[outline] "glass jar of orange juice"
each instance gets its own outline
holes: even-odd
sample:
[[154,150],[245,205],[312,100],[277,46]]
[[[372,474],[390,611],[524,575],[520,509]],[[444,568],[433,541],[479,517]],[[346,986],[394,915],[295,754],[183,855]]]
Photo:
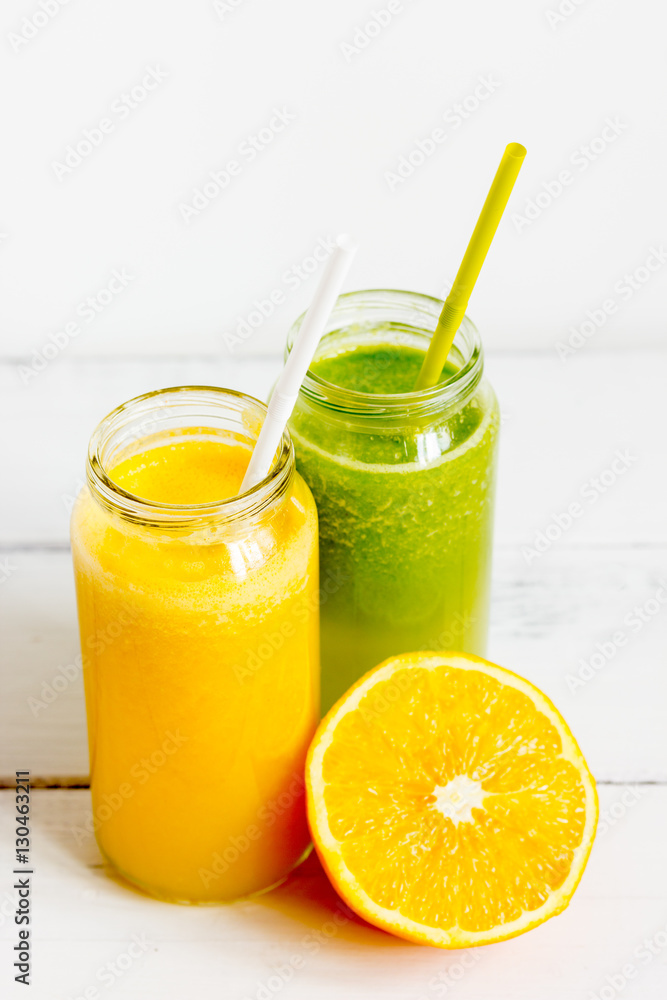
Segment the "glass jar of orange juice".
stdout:
[[87,707],[94,825],[99,847],[110,864],[127,879],[155,896],[181,902],[215,902],[243,897],[277,884],[302,858],[310,846],[304,804],[303,770],[306,751],[318,719],[319,691],[317,514],[311,493],[295,470],[293,447],[286,433],[270,474],[251,491],[236,495],[267,408],[255,399],[226,389],[183,387],[145,394],[121,406],[103,420],[90,440],[86,486],[76,502],[71,527]]

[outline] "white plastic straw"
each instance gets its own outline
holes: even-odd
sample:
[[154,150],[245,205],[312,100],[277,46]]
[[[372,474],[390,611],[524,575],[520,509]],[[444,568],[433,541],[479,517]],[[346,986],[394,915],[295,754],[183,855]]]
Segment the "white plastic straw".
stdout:
[[345,234],[336,239],[336,246],[326,264],[324,272],[283,370],[270,399],[268,410],[241,486],[241,493],[249,490],[268,475],[283,434],[296,402],[301,385],[314,355],[325,326],[337,299],[357,248],[355,241]]

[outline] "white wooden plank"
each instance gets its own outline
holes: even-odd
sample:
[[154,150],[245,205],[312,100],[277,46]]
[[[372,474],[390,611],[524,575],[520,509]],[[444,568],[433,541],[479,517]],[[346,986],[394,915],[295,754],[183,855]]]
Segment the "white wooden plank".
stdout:
[[[548,534],[546,555],[565,545],[620,544],[667,544],[667,522],[661,500],[667,489],[662,407],[667,376],[667,351],[619,351],[595,357],[583,355],[566,363],[545,355],[491,355],[487,365],[504,410],[496,525],[497,542],[528,551],[526,566],[535,560],[529,553],[539,545],[538,533]],[[221,384],[264,398],[280,367],[280,358],[246,360],[207,357],[180,362],[148,360],[137,362],[57,360],[33,382],[23,386],[15,366],[0,365],[0,441],[10,488],[0,501],[0,544],[64,543],[68,538],[68,502],[81,479],[88,439],[98,420],[114,406],[136,394],[163,386],[188,383]],[[562,520],[570,504],[579,503],[582,512],[563,530],[553,523],[554,514]],[[618,474],[611,470],[619,451],[629,455],[627,468],[617,463]]]
[[[428,1000],[451,995],[463,1000],[593,1000],[610,982],[620,984],[622,997],[662,1000],[667,989],[667,868],[664,863],[664,831],[667,820],[667,787],[601,787],[602,825],[584,877],[567,911],[522,937],[472,951],[450,953],[401,941],[347,915],[312,856],[283,886],[259,899],[222,907],[185,908],[155,901],[113,880],[105,873],[92,836],[80,844],[71,832],[88,816],[89,798],[87,791],[45,791],[33,793],[33,913],[34,983],[31,994],[39,1000],[82,997],[86,989],[97,988],[96,1000],[110,994],[130,1000],[181,1000],[185,996],[262,998],[284,995],[295,1000],[338,1000],[342,994],[353,1000],[369,1000],[378,996],[403,1000]],[[10,917],[16,904],[11,887],[11,837],[14,825],[12,792],[0,794],[0,825],[3,867],[0,918],[5,983],[16,929]],[[129,965],[124,957],[136,938],[146,946]],[[622,984],[619,977],[630,963],[634,974]],[[2,996],[24,996],[13,983]],[[121,958],[122,975],[111,972]]]
[[667,595],[664,551],[648,549],[557,549],[527,569],[516,550],[501,548],[496,553],[492,602],[492,626],[488,652],[489,658],[529,678],[550,696],[570,724],[598,780],[665,780],[667,773]]
[[[527,569],[515,549],[499,548],[495,563],[490,658],[528,677],[553,699],[572,727],[598,780],[664,780],[667,776],[667,674],[665,632],[667,604],[654,605],[664,570],[662,550],[560,548]],[[0,704],[0,777],[25,766],[41,777],[73,778],[88,773],[84,707],[80,672],[76,665],[78,642],[73,584],[69,552],[10,552],[13,573],[0,587],[0,609],[3,640],[0,667],[4,696]],[[609,653],[610,644],[616,651],[600,663],[598,643]],[[639,629],[627,621],[637,621],[636,607],[647,617]],[[625,644],[613,646],[619,630],[628,636]]]
[[71,559],[68,552],[17,552],[9,555],[12,574],[2,585],[0,593],[0,630],[3,636],[0,662],[3,696],[0,702],[0,775],[4,776],[26,767],[39,777],[85,777],[88,773],[88,753],[86,737],[85,711]]
[[[488,357],[487,369],[499,397],[505,417],[501,436],[497,520],[497,537],[501,542],[529,549],[536,548],[538,532],[546,535],[549,552],[566,544],[667,544],[667,523],[662,498],[667,490],[667,462],[664,434],[663,402],[667,383],[667,351],[618,351],[593,356],[583,353],[565,362],[538,354],[518,359],[509,354]],[[580,506],[569,527],[563,517],[572,503]]]

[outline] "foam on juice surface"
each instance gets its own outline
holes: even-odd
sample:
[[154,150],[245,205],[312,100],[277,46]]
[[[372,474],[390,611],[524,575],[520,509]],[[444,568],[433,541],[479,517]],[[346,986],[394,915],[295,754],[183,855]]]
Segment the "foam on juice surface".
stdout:
[[190,435],[186,440],[179,439],[171,443],[159,445],[130,456],[112,467],[109,474],[113,481],[128,492],[148,501],[177,505],[193,505],[220,502],[238,494],[251,454],[248,448],[219,439]]

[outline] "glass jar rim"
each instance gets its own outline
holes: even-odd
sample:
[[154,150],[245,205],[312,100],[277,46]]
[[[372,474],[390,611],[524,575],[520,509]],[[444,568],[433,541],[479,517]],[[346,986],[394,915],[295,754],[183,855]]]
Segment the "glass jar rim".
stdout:
[[[278,455],[266,477],[244,493],[218,501],[196,504],[172,504],[148,500],[126,490],[111,478],[105,460],[104,450],[114,436],[143,418],[143,427],[150,421],[150,413],[158,414],[191,404],[216,409],[226,407],[227,411],[242,414],[253,410],[260,426],[266,416],[267,406],[256,398],[236,390],[204,385],[186,385],[154,390],[132,398],[116,407],[100,421],[90,439],[86,467],[86,479],[91,492],[103,506],[129,521],[156,527],[198,527],[204,522],[227,523],[257,515],[287,492],[295,470],[294,446],[287,430],[283,435]],[[126,446],[132,442],[138,443],[149,434],[127,438]]]
[[[330,383],[309,369],[300,390],[309,400],[338,411],[356,414],[397,416],[404,413],[419,414],[460,406],[471,394],[481,379],[483,373],[484,357],[480,333],[467,315],[463,319],[454,339],[453,349],[461,359],[461,365],[450,378],[430,388],[398,394],[379,394],[362,392]],[[402,310],[422,315],[430,325],[414,329],[431,338],[445,301],[425,294],[406,290],[374,288],[345,293],[340,296],[330,316],[323,338],[346,325],[345,316],[359,308],[394,311],[398,314]],[[295,322],[289,331],[285,351],[285,360],[289,354],[306,313],[304,312]]]

